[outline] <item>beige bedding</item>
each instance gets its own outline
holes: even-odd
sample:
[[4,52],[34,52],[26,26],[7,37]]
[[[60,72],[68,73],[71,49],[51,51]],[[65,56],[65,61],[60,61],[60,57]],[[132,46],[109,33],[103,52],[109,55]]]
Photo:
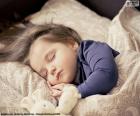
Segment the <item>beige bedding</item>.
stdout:
[[[72,112],[72,116],[140,116],[140,71],[140,51],[139,53],[140,47],[140,13],[133,8],[127,7],[123,7],[116,17],[111,21],[108,19],[100,16],[94,12],[83,6],[75,0],[50,0],[42,9],[41,11],[36,14],[28,17],[31,22],[37,24],[43,24],[52,21],[56,23],[61,23],[69,26],[75,29],[81,34],[84,39],[92,39],[107,42],[111,46],[122,53],[115,59],[118,67],[119,73],[119,80],[116,87],[107,95],[93,95],[79,101],[77,105]],[[0,66],[0,112],[7,113],[19,113],[17,112],[24,113],[28,111],[19,107],[20,100],[24,97],[30,94],[38,88],[44,91],[45,97],[53,103],[56,104],[56,101],[50,96],[48,87],[45,80],[32,71],[29,67],[16,62],[14,63],[1,63]]]

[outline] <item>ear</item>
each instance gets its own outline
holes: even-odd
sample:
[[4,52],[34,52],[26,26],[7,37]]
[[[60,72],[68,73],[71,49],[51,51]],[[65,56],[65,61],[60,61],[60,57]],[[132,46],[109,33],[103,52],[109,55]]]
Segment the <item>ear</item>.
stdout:
[[77,50],[79,46],[79,45],[76,41],[69,39],[68,42],[68,46],[71,47],[74,51],[78,51]]
[[31,109],[34,104],[34,102],[32,98],[28,96],[29,97],[25,97],[21,100],[20,105],[21,107],[26,108],[29,112]]
[[79,46],[77,42],[74,42],[74,46],[73,47],[76,52]]

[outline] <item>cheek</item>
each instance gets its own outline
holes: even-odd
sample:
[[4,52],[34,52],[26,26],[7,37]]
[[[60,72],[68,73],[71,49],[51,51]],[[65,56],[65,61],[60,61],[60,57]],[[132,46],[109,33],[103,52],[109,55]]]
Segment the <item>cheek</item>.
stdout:
[[73,68],[73,65],[75,65],[75,60],[72,56],[68,54],[69,55],[63,55],[56,60],[56,64],[60,65],[59,66],[59,67],[67,69],[69,69]]
[[54,62],[56,66],[57,65],[59,69],[59,67],[62,68],[66,66],[64,65],[67,65],[69,58],[68,60],[67,54],[66,54],[62,52],[61,54],[61,52],[56,54],[56,58]]
[[74,72],[76,68],[75,68],[77,63],[77,59],[76,54],[73,53],[68,51],[69,52],[63,52],[56,54],[55,64],[58,68],[62,69],[67,73],[74,73]]
[[67,73],[70,79],[71,78],[75,75],[76,70],[77,62],[75,57],[71,57],[67,58],[65,61],[64,59],[63,65],[64,69]]

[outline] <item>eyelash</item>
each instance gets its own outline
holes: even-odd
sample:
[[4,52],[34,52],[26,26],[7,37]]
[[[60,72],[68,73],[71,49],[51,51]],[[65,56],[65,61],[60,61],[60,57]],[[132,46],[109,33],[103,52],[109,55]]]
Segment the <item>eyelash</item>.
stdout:
[[55,59],[55,54],[56,53],[52,52],[47,56],[47,61],[49,62],[53,61],[54,57]]

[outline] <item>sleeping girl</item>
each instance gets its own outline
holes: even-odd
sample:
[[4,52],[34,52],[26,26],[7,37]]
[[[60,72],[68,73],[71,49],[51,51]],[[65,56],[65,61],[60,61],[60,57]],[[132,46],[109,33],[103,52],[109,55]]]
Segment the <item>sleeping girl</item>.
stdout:
[[48,84],[52,91],[52,96],[57,97],[61,96],[63,87],[67,84],[72,83],[70,84],[75,84],[82,96],[82,98],[92,95],[99,94],[106,94],[116,85],[118,77],[118,73],[116,64],[114,59],[119,53],[113,49],[105,43],[95,41],[91,40],[82,40],[78,33],[74,30],[70,28],[63,25],[57,24],[51,24],[53,23],[40,26],[42,25],[34,25],[28,26],[22,34],[19,35],[21,36],[8,46],[0,51],[0,61],[18,61],[24,63],[28,65],[36,72],[48,82]]

